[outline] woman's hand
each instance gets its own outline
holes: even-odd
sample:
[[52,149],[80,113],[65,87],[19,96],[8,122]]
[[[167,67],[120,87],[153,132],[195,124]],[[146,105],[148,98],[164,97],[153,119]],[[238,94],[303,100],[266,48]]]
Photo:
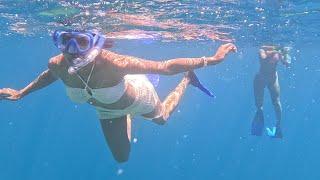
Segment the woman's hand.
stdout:
[[218,49],[216,53],[212,58],[219,61],[220,60],[224,59],[226,55],[230,52],[237,52],[237,48],[234,44],[230,43],[226,43],[228,44],[221,45]]
[[7,88],[2,88],[4,89],[0,89],[0,100],[4,99],[14,101],[16,101],[22,98],[22,93],[19,91],[13,89]]

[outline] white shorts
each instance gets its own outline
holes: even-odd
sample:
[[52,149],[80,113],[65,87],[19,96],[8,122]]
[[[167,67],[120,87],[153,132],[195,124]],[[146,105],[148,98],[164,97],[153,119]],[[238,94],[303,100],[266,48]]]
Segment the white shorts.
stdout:
[[[128,107],[124,109],[107,109],[100,107],[96,107],[97,112],[99,119],[113,119],[121,117],[128,115],[132,115],[130,116],[133,117],[137,115],[142,115],[150,113],[154,111],[156,106],[159,102],[159,98],[154,88],[154,87],[145,75],[127,75],[124,77],[126,86],[129,84],[133,87],[135,88],[136,93],[136,97],[134,102]],[[160,115],[155,116],[159,118]]]

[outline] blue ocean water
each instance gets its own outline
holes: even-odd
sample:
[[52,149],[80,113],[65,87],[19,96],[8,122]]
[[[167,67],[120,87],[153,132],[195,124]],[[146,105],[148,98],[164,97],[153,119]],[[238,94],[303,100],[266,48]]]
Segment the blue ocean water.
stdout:
[[[140,118],[134,118],[132,136],[134,140],[129,161],[123,165],[115,162],[105,142],[95,110],[88,105],[76,105],[67,98],[63,84],[59,81],[44,89],[31,94],[17,102],[0,101],[0,179],[8,180],[73,179],[85,180],[90,179],[218,179],[224,180],[245,179],[275,180],[300,179],[315,180],[320,178],[317,166],[320,158],[318,141],[320,136],[318,116],[319,107],[320,69],[319,42],[319,14],[320,4],[316,1],[283,1],[281,5],[264,3],[263,8],[268,21],[260,22],[260,17],[253,17],[257,12],[256,7],[261,8],[257,2],[220,1],[213,5],[206,1],[185,1],[186,4],[198,3],[200,7],[209,7],[233,10],[230,14],[239,18],[228,19],[229,15],[213,20],[209,17],[200,17],[197,22],[191,17],[185,17],[185,22],[202,23],[217,23],[227,25],[234,28],[226,29],[238,47],[238,53],[229,55],[226,61],[219,65],[196,70],[203,83],[215,91],[216,99],[210,99],[197,89],[189,87],[181,103],[165,126],[159,126]],[[255,112],[253,92],[253,78],[259,67],[258,54],[258,46],[268,42],[272,42],[292,46],[293,62],[291,68],[278,65],[283,111],[283,133],[285,137],[281,140],[250,136],[251,121]],[[22,88],[30,82],[46,69],[49,58],[59,53],[53,44],[49,33],[42,30],[26,33],[17,32],[10,28],[11,19],[5,18],[11,9],[0,8],[6,10],[0,20],[4,25],[0,31],[0,52],[1,56],[0,77],[0,87]],[[222,42],[209,40],[171,41],[116,40],[112,50],[116,52],[159,61],[179,57],[192,57],[211,56]],[[162,76],[157,90],[162,100],[175,86],[183,76],[183,74],[173,76]],[[265,117],[267,126],[272,126],[276,120],[268,91],[265,91]],[[247,17],[247,24],[240,23],[242,17]],[[289,20],[288,26],[276,27]],[[0,7],[7,7],[9,2],[4,1]],[[39,22],[49,22],[40,18]],[[15,2],[25,4],[24,0]],[[168,9],[175,7],[175,3]],[[32,21],[36,24],[46,25]],[[260,29],[257,24],[264,27]]]

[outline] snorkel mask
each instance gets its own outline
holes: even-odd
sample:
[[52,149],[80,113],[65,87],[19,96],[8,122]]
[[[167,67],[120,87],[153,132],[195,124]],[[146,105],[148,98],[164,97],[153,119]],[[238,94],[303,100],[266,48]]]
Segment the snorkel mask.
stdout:
[[73,74],[90,63],[93,62],[96,57],[100,52],[106,40],[104,36],[97,33],[90,32],[86,32],[74,31],[69,30],[67,31],[55,31],[53,35],[53,40],[56,47],[57,47],[64,53],[70,54],[73,58],[70,61],[71,64],[68,70],[69,74]]

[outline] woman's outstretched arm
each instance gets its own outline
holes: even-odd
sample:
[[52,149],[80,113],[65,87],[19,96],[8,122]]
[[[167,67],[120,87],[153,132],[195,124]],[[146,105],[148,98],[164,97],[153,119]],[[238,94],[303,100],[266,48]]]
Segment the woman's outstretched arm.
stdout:
[[15,90],[10,88],[6,88],[0,89],[0,100],[3,99],[15,101],[20,99],[28,94],[32,92],[40,89],[47,86],[57,80],[58,78],[54,76],[50,69],[48,69],[39,75],[37,78],[24,88],[20,90]]
[[139,58],[128,56],[120,55],[110,52],[102,54],[102,56],[114,65],[118,69],[125,74],[145,74],[150,73],[167,75],[171,75],[192,70],[203,67],[209,65],[214,65],[219,63],[223,61],[226,55],[230,52],[236,52],[237,50],[236,46],[230,43],[220,46],[215,55],[210,57],[192,58],[180,58],[157,62],[157,61],[144,60]]

